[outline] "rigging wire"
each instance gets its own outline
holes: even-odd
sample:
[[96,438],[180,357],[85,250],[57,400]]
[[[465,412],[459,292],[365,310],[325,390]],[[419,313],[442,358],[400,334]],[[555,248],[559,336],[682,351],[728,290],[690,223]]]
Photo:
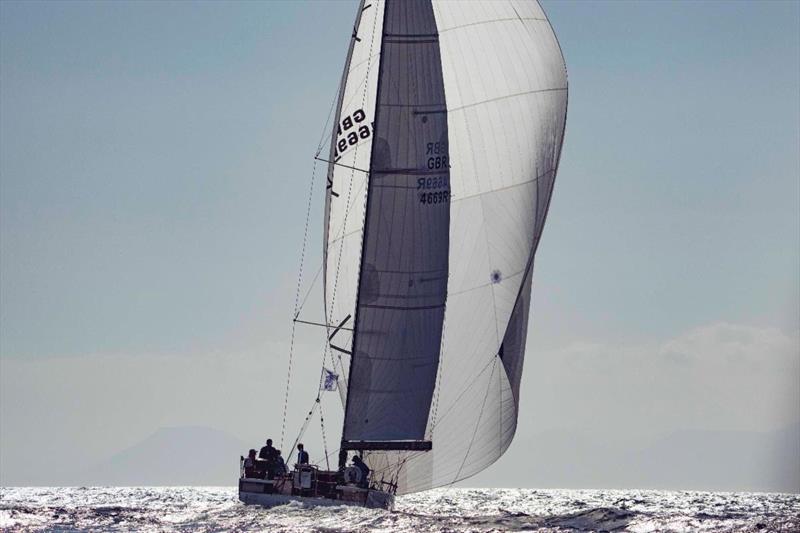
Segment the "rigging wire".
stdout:
[[299,316],[299,313],[303,308],[316,283],[323,268],[324,262],[321,262],[319,267],[305,295],[300,304],[295,317]]
[[289,464],[296,448],[299,442],[306,430],[308,426],[314,411],[319,405],[318,398],[313,404],[306,417],[287,457],[286,463]]
[[[325,141],[333,136],[334,132],[332,127],[326,137],[325,133],[329,128],[334,109],[343,89],[341,83],[334,96],[315,156],[307,208],[303,245],[301,256],[292,327],[288,368],[281,437],[281,448],[284,444],[286,429],[286,420],[292,368],[294,342],[299,314],[306,302],[325,264],[321,264],[305,296],[300,300],[300,293],[303,269],[307,244],[310,213],[314,184],[316,177],[317,161],[326,161],[319,157]],[[322,361],[322,366],[320,370],[320,380],[314,405],[309,412],[290,453],[290,458],[299,440],[304,433],[315,408],[319,407],[321,428],[326,461],[329,465],[326,439],[320,394],[325,372],[325,365],[330,348],[326,340]],[[352,166],[351,170],[342,230],[344,232],[351,209],[351,200],[353,189],[354,174],[356,169]],[[325,316],[327,325],[327,318],[333,311],[342,257],[340,253],[336,263],[336,273],[334,277],[332,295],[330,304],[331,312]],[[368,77],[371,69],[371,52],[375,34],[375,28],[373,25],[373,33],[370,45],[370,54],[365,76],[365,81]],[[367,89],[365,85],[362,97],[362,107],[367,94]],[[330,352],[331,362],[334,369],[337,363]],[[343,367],[340,355],[339,363]],[[327,240],[328,235],[322,237]],[[332,166],[336,163],[328,163]]]
[[336,449],[326,454],[325,460],[326,458],[326,463],[329,464],[329,460],[332,456],[337,455],[341,448],[336,448]]
[[[321,396],[326,370],[325,365],[327,358],[327,341],[326,344],[326,348],[323,352],[323,360],[320,372],[320,378],[317,390],[317,394],[315,404],[318,407],[320,415],[320,422],[322,441],[326,464],[327,469],[330,470],[330,466],[328,457],[326,436],[324,422],[324,416],[322,407]],[[331,359],[333,362],[333,357],[331,354]]]
[[444,357],[445,351],[444,347],[445,339],[447,313],[445,311],[442,322],[442,333],[440,341],[439,360],[439,364],[437,372],[436,383],[434,389],[433,405],[432,409],[430,427],[430,433],[429,437],[432,437],[433,431],[436,425],[436,419],[438,411],[440,393],[441,389],[441,379],[444,367]]
[[[341,82],[340,85],[335,92],[327,117],[325,124],[322,129],[321,135],[318,144],[315,159],[321,152],[324,144],[328,138],[332,136],[332,130],[328,129],[333,113],[341,91]],[[328,134],[326,135],[325,131],[328,131]]]
[[[303,242],[301,250],[300,262],[295,297],[293,318],[296,319],[299,313],[299,305],[304,263],[308,240],[308,234],[311,210],[317,166],[317,163],[315,159],[313,166],[309,189],[306,213]],[[296,326],[296,322],[293,320],[291,334],[288,362],[287,377],[285,391],[281,435],[281,449],[283,447],[286,429],[286,421],[292,372]]]
[[[332,135],[332,130],[326,138],[325,133],[328,129],[342,87],[337,87],[333,97],[315,154],[308,197],[304,233],[296,291],[290,344],[286,386],[282,419],[281,442],[282,449],[285,438],[288,403],[293,363],[294,343],[296,331],[296,321],[310,294],[325,263],[321,263],[307,292],[300,303],[299,299],[305,256],[308,240],[308,233],[314,186],[316,179],[317,159],[321,152],[326,139]],[[301,434],[307,424],[307,419]]]
[[324,417],[321,403],[318,396],[317,402],[318,402],[320,416],[321,436],[322,434],[323,451],[325,455],[326,467],[327,470],[330,470],[330,465],[328,457],[327,448],[326,436],[324,422]]

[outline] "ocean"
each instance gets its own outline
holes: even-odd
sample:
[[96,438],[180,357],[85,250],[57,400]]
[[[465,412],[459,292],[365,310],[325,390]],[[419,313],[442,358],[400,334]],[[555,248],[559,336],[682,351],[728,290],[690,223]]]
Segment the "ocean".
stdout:
[[542,532],[593,531],[638,532],[695,532],[800,531],[800,494],[622,490],[440,489],[399,497],[394,512],[347,507],[329,507],[317,508],[294,504],[268,509],[240,504],[234,487],[89,487],[81,488],[0,488],[0,529],[7,531],[179,531],[382,532],[538,531]]

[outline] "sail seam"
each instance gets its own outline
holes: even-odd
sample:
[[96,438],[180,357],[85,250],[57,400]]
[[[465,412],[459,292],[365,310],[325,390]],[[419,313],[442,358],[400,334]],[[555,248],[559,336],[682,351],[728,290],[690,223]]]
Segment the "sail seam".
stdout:
[[360,304],[359,307],[378,309],[405,310],[425,310],[436,309],[445,307],[445,305],[441,304],[425,306],[392,306],[388,305],[368,304]]
[[568,87],[557,87],[553,88],[536,89],[497,97],[476,102],[448,109],[450,113],[466,109],[493,102],[532,94],[552,92],[567,91]]
[[[492,282],[490,282],[464,289],[454,292],[450,293],[451,296],[455,296],[460,295],[480,289],[489,287],[495,284]],[[506,280],[514,278],[525,272],[524,269],[503,277],[505,281]]]
[[491,20],[481,21],[450,27],[439,31],[440,34],[460,29],[503,22],[516,21],[545,21],[548,19],[535,17],[511,17],[509,18],[493,19]]
[[465,393],[471,389],[478,379],[493,363],[497,359],[497,354],[493,354],[488,362],[484,366],[473,378],[470,382],[459,394],[447,408],[442,415],[431,428],[434,429],[437,424],[441,423],[458,403]]
[[469,445],[459,468],[452,483],[455,483],[458,479],[469,455],[480,425],[491,386],[492,377],[493,377],[496,364],[498,358],[495,356],[493,360],[494,364],[492,367],[492,371],[488,379],[487,387],[476,424]]
[[454,197],[452,201],[453,203],[483,196],[489,194],[499,192],[534,183],[551,173],[554,172],[554,168],[544,173],[528,180],[519,183],[485,191],[461,197]]

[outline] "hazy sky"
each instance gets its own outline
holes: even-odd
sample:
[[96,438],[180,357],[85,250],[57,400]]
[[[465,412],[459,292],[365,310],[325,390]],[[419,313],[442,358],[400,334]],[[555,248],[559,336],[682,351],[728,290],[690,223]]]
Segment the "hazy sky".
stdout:
[[[313,158],[339,80],[354,17],[356,2],[124,3],[2,1],[0,5],[0,475],[21,479],[30,454],[58,455],[61,461],[82,465],[133,444],[162,426],[201,425],[222,429],[250,443],[280,434],[288,336]],[[800,420],[800,2],[568,2],[542,2],[561,42],[569,73],[570,91],[566,138],[551,209],[536,260],[532,321],[524,374],[518,440],[496,466],[466,484],[504,485],[503,474],[525,460],[525,442],[547,431],[587,431],[609,442],[638,443],[680,430],[773,432]],[[289,422],[292,435],[314,398],[323,337],[313,327],[300,329]],[[318,167],[305,281],[310,282],[321,262],[322,167]],[[325,402],[328,443],[337,441],[338,396]],[[305,318],[320,319],[319,298],[312,295]]]

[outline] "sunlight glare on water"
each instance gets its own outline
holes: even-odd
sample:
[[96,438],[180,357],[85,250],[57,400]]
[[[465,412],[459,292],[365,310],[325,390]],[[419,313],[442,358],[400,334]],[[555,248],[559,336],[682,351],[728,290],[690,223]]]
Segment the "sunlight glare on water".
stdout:
[[797,531],[800,527],[800,495],[753,493],[728,493],[619,490],[452,489],[438,489],[397,498],[396,512],[348,507],[310,507],[295,503],[270,509],[242,505],[238,500],[235,487],[130,487],[122,488],[0,488],[0,530],[176,531],[255,530],[293,532],[310,531],[327,532],[352,531],[375,532],[516,531],[627,531],[639,533],[671,531],[678,532],[701,531]]

